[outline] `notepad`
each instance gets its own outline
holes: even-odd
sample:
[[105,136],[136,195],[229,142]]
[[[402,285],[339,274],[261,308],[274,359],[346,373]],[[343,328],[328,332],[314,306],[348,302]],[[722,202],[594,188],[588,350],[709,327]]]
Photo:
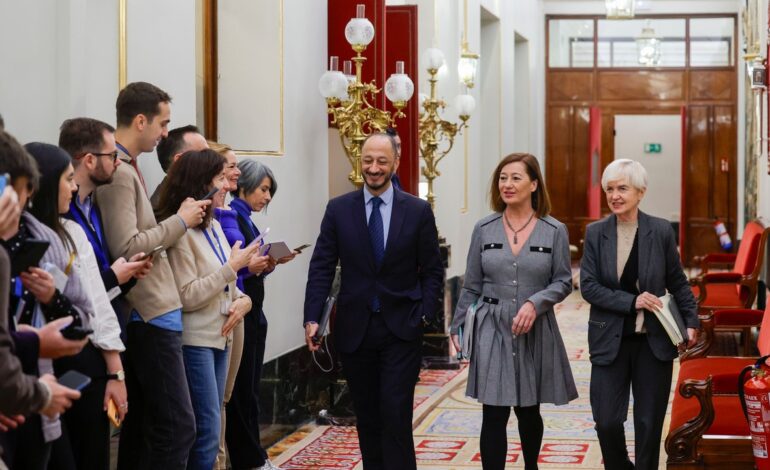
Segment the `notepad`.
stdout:
[[659,298],[663,304],[660,310],[654,314],[663,327],[673,344],[677,346],[688,340],[688,336],[685,325],[672,294],[667,294]]
[[273,242],[263,245],[260,249],[260,255],[263,256],[268,255],[274,259],[277,260],[291,255],[292,253],[288,246],[285,242]]

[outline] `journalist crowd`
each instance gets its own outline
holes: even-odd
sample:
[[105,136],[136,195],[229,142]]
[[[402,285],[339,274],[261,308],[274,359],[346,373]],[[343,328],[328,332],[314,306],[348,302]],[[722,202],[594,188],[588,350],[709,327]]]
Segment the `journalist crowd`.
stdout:
[[[253,160],[238,161],[229,145],[207,141],[194,125],[170,128],[172,97],[151,83],[135,82],[123,88],[116,100],[116,126],[83,116],[63,121],[57,143],[30,142],[23,145],[12,136],[12,123],[0,123],[0,245],[0,390],[0,469],[106,469],[111,467],[111,427],[120,429],[117,468],[213,469],[226,467],[225,448],[232,468],[274,468],[260,444],[258,389],[264,355],[267,323],[262,309],[265,276],[295,257],[295,251],[277,259],[261,251],[264,242],[250,215],[267,208],[278,186],[270,168]],[[150,197],[136,162],[138,156],[155,150],[166,177]]]
[[[116,97],[116,126],[88,117],[74,117],[61,123],[58,143],[20,143],[12,136],[13,122],[0,131],[0,246],[0,469],[108,469],[114,461],[119,469],[277,469],[260,443],[259,388],[268,321],[263,310],[266,276],[298,256],[300,248],[272,255],[254,218],[274,199],[279,184],[269,166],[250,158],[238,159],[230,145],[207,140],[194,125],[169,128],[173,98],[151,83],[133,82]],[[363,187],[328,201],[309,265],[302,324],[308,349],[318,351],[337,269],[341,270],[334,325],[335,345],[352,398],[364,469],[416,470],[413,434],[413,402],[420,369],[423,327],[436,314],[445,279],[434,214],[427,202],[400,189],[394,176],[399,164],[400,142],[393,131],[368,134],[361,148]],[[491,176],[488,197],[492,213],[476,222],[467,252],[466,270],[450,329],[453,348],[469,361],[466,394],[483,405],[479,440],[483,469],[504,469],[508,453],[507,425],[513,409],[518,424],[524,468],[537,469],[545,426],[540,404],[566,405],[579,396],[554,309],[573,289],[567,226],[550,215],[551,202],[537,158],[518,152],[501,159]],[[606,469],[658,468],[660,440],[677,351],[656,318],[667,290],[674,296],[683,317],[690,346],[696,342],[698,324],[696,303],[682,269],[671,224],[638,210],[647,188],[647,172],[638,162],[619,158],[605,168],[601,181],[611,215],[587,227],[580,274],[583,298],[592,306],[587,330],[591,364],[591,407]],[[155,150],[166,177],[150,195],[136,158]],[[630,461],[623,430],[633,389],[635,464]],[[120,428],[117,455],[111,447],[111,431]]]

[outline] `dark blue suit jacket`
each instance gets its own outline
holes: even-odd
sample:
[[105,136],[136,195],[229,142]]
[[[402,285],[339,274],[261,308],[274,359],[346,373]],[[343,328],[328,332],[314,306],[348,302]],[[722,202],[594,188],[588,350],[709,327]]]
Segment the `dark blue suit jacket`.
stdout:
[[353,352],[360,346],[369,322],[371,300],[375,295],[379,296],[384,321],[394,335],[406,341],[415,340],[421,333],[423,316],[430,318],[434,316],[440,302],[444,272],[440,256],[434,215],[428,203],[401,190],[395,190],[390,224],[384,259],[380,268],[376,267],[367,224],[363,190],[358,190],[329,200],[309,268],[304,311],[304,321],[318,321],[331,288],[337,262],[341,263],[341,282],[335,321],[333,328],[337,349],[345,353]]

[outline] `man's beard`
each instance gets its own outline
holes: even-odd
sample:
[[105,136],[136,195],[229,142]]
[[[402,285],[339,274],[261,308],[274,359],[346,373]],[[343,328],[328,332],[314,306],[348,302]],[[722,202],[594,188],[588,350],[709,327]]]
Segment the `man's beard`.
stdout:
[[365,172],[364,177],[364,181],[367,187],[371,189],[376,191],[386,186],[390,180],[390,178],[385,174],[381,175],[384,177],[382,183],[378,185],[371,185],[367,177],[368,176],[371,178],[371,175],[368,175]]
[[106,178],[101,178],[95,175],[89,175],[89,178],[94,186],[97,187],[102,185],[109,184],[112,182],[113,178],[114,177],[110,176]]

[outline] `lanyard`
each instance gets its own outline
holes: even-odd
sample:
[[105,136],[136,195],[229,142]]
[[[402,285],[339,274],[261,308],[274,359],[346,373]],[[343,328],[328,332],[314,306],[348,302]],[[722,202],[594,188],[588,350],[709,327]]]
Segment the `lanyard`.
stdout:
[[[215,255],[222,265],[224,266],[227,261],[227,259],[223,250],[222,245],[216,231],[212,226],[212,232],[219,248],[218,252],[209,234],[207,229],[203,229],[204,234]],[[229,285],[226,285],[224,289],[225,293],[229,292]]]
[[13,294],[14,296],[19,298],[22,296],[23,292],[23,285],[21,281],[20,277],[15,277],[11,279],[11,282],[13,286]]
[[[121,143],[116,142],[116,147],[121,150],[125,154],[130,156],[130,154],[126,148],[120,144]],[[132,158],[133,160],[133,157]]]
[[[121,152],[125,153],[126,155],[131,156],[130,152],[129,154],[127,149],[121,145],[120,146],[120,142],[115,142],[115,147],[119,148]],[[134,157],[131,157],[132,161]]]
[[203,229],[204,234],[215,255],[222,265],[223,265],[228,261],[223,250],[220,240],[216,232],[212,227],[212,231],[216,240],[217,244],[219,248],[218,252],[207,230]]
[[[74,199],[71,203],[70,213],[72,217],[84,230],[93,248],[102,270],[108,269],[110,265],[104,245],[102,234],[102,228],[100,215],[96,207],[92,205],[90,213],[90,224],[85,220],[84,215]],[[77,194],[73,197],[78,198]]]

